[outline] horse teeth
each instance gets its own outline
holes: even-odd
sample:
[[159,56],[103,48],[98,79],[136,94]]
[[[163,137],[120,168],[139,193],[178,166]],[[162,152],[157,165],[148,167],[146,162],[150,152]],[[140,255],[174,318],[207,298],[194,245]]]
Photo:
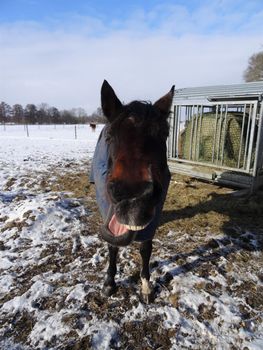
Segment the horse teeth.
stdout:
[[134,231],[138,231],[143,229],[148,225],[140,226],[130,225],[126,225],[124,226],[130,230]]

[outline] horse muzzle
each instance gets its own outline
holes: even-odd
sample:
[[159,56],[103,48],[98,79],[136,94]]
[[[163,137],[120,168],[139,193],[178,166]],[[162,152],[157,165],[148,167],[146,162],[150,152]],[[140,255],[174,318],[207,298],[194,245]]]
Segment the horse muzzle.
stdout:
[[162,192],[161,186],[154,182],[149,182],[137,187],[136,191],[131,191],[131,187],[129,187],[125,184],[118,182],[116,183],[110,182],[107,187],[109,196],[111,203],[105,223],[102,228],[102,238],[112,245],[121,246],[129,245],[140,233],[144,231],[154,218],[156,206],[160,200]]

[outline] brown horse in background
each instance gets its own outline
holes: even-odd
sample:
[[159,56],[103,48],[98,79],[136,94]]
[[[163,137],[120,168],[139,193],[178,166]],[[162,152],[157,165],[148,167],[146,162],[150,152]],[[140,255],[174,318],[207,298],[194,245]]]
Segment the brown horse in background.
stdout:
[[96,129],[96,123],[90,123],[89,125],[92,131],[94,132]]

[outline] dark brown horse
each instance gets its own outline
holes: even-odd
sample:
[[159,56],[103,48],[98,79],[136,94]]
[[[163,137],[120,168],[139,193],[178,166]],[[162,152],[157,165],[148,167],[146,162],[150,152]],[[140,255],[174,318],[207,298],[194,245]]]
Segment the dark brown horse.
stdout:
[[94,132],[96,129],[96,123],[91,122],[89,125],[92,131]]
[[103,111],[108,121],[99,138],[93,159],[91,181],[95,182],[96,188],[97,201],[104,221],[101,234],[103,239],[109,243],[109,265],[104,286],[105,293],[110,296],[116,289],[115,277],[116,271],[116,262],[119,246],[125,246],[134,241],[141,242],[140,250],[142,261],[141,279],[142,283],[142,296],[147,303],[151,294],[149,264],[152,248],[152,240],[156,230],[170,180],[170,173],[167,165],[166,148],[166,141],[169,129],[167,120],[171,106],[174,90],[174,85],[170,92],[153,104],[139,101],[134,101],[126,105],[122,104],[107,81],[104,81],[101,91],[101,102]]

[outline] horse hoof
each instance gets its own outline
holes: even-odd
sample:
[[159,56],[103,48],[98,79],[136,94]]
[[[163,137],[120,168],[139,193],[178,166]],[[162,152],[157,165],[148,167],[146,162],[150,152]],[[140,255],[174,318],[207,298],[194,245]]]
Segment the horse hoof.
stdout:
[[153,300],[153,291],[150,282],[145,278],[141,278],[142,285],[141,289],[141,293],[142,297],[144,303],[147,304],[151,303]]
[[151,295],[147,294],[142,294],[142,298],[144,303],[147,304],[151,303],[150,302],[150,298],[148,297]]
[[143,303],[148,305],[153,302],[154,298],[153,297],[153,293],[149,293],[151,294],[142,294],[142,301]]
[[117,288],[116,285],[114,286],[104,286],[103,290],[103,294],[108,297],[112,295],[116,292]]

